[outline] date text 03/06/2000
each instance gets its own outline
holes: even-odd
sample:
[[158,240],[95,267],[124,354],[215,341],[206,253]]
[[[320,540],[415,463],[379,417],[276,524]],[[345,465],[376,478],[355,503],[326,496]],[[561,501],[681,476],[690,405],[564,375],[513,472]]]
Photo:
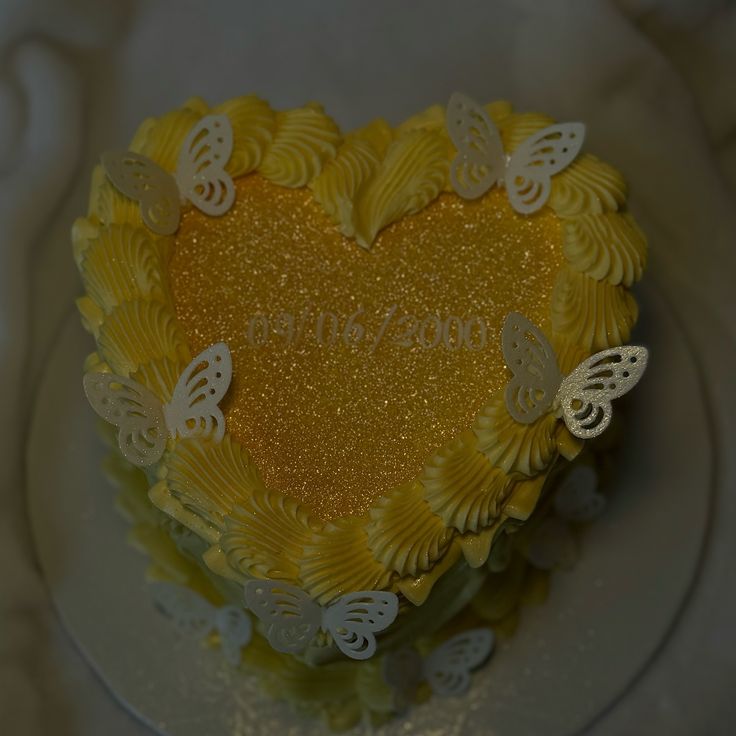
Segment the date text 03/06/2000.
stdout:
[[486,347],[488,339],[487,324],[483,317],[476,315],[465,317],[454,315],[427,314],[423,316],[401,313],[398,304],[393,304],[385,310],[374,315],[367,314],[364,308],[360,307],[350,315],[341,315],[329,310],[316,310],[309,306],[298,312],[280,312],[272,315],[256,314],[249,319],[245,336],[248,344],[254,348],[263,347],[275,341],[287,346],[298,346],[310,341],[325,347],[365,348],[372,352],[383,342],[407,348],[459,350],[463,349],[479,351]]

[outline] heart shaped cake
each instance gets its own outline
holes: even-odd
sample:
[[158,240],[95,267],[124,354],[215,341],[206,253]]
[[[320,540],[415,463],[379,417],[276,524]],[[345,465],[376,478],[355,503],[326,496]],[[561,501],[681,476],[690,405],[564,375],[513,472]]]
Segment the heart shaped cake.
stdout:
[[[288,695],[323,713],[334,727],[348,725],[365,711],[382,718],[428,691],[457,694],[469,686],[469,672],[489,656],[494,632],[508,631],[520,599],[566,557],[550,516],[564,507],[572,525],[588,521],[587,510],[603,508],[598,491],[585,485],[553,504],[554,479],[567,475],[562,462],[576,459],[590,470],[597,461],[584,445],[611,422],[611,401],[633,387],[646,364],[646,350],[626,346],[638,309],[629,289],[643,274],[646,240],[626,209],[626,187],[618,172],[584,150],[582,124],[556,124],[544,115],[515,113],[504,101],[483,106],[456,94],[447,107],[435,106],[393,128],[381,119],[344,134],[319,105],[278,112],[256,97],[241,97],[212,108],[197,98],[169,115],[144,122],[126,151],[107,154],[93,176],[89,213],[73,227],[74,254],[87,292],[77,304],[98,348],[85,365],[85,390],[95,410],[115,429],[122,502],[136,522],[136,537],[152,556],[160,606],[179,623],[197,620],[196,634],[216,633],[231,662],[271,683],[288,678]],[[134,484],[122,461],[141,467]]]

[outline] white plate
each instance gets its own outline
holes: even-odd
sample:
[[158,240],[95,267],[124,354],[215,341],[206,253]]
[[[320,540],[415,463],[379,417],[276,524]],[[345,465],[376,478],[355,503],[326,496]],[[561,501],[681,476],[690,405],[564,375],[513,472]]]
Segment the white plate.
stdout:
[[[581,732],[623,695],[665,641],[686,599],[698,566],[707,527],[712,481],[711,435],[695,363],[674,317],[650,288],[643,298],[643,318],[636,337],[652,349],[649,372],[628,403],[627,437],[613,494],[605,515],[584,538],[582,558],[573,571],[553,575],[550,598],[542,607],[525,609],[518,632],[474,678],[472,691],[464,698],[431,701],[378,731],[383,734],[494,734],[498,736],[566,736]],[[179,639],[170,624],[153,609],[143,575],[147,561],[126,544],[127,523],[113,510],[113,494],[99,468],[105,452],[96,434],[94,417],[81,391],[81,361],[94,347],[73,313],[65,323],[38,394],[28,449],[29,504],[38,553],[56,606],[66,628],[111,692],[146,724],[169,736],[224,736],[228,734],[323,734],[322,724],[304,720],[287,707],[262,695],[254,679],[234,676],[217,653]],[[683,435],[678,417],[688,415],[688,433]]]

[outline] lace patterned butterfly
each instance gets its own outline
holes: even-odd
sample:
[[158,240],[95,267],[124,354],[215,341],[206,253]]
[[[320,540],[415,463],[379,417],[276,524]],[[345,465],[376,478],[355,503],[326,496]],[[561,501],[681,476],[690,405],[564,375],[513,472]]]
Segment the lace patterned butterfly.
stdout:
[[452,696],[464,694],[470,687],[471,672],[485,662],[492,652],[495,640],[493,631],[484,627],[465,631],[452,637],[432,651],[425,659],[415,650],[409,647],[390,652],[383,659],[383,677],[385,682],[395,690],[402,705],[409,703],[421,681],[426,681],[437,696]]
[[456,93],[450,98],[446,113],[447,131],[458,152],[451,165],[450,178],[454,189],[462,198],[477,199],[495,185],[505,186],[512,207],[519,213],[528,214],[535,212],[545,204],[550,194],[551,178],[569,165],[580,151],[585,135],[585,126],[581,123],[556,124],[542,129],[523,141],[511,155],[506,156],[499,131],[484,108],[463,94]]
[[588,439],[599,435],[609,426],[612,415],[611,401],[627,393],[638,383],[647,365],[648,355],[646,348],[637,346],[623,346],[603,350],[586,359],[567,376],[562,376],[552,347],[539,329],[518,313],[509,313],[502,330],[502,348],[505,361],[513,376],[506,388],[505,402],[510,415],[521,424],[531,424],[544,414],[551,411],[562,417],[570,432],[579,438]]
[[131,379],[110,373],[90,372],[84,376],[83,387],[90,404],[100,417],[118,427],[118,441],[123,456],[133,464],[143,467],[157,462],[163,454],[168,437],[212,436],[217,443],[224,436],[225,422],[218,404],[227,391],[233,373],[230,353],[226,343],[217,343],[199,354],[182,373],[174,389],[170,403],[163,403],[150,389]]
[[193,639],[202,640],[215,630],[219,636],[223,653],[232,666],[239,666],[241,658],[241,648],[248,645],[252,636],[252,625],[249,615],[241,608],[235,605],[215,606],[189,588],[165,582],[152,583],[154,603],[164,614],[170,618],[181,635]]
[[179,227],[181,204],[187,200],[207,215],[223,215],[233,204],[235,193],[232,179],[224,168],[232,154],[233,138],[231,123],[225,115],[211,115],[202,118],[188,134],[180,150],[175,172],[171,174],[145,156],[132,152],[108,152],[102,155],[102,164],[110,181],[122,194],[139,202],[143,221],[153,232],[163,235],[173,234]]
[[375,633],[386,629],[395,619],[398,612],[398,599],[392,592],[362,591],[345,594],[324,608],[313,600],[301,589],[285,583],[262,580],[252,580],[245,583],[245,599],[247,607],[266,625],[266,637],[275,650],[287,653],[298,653],[304,651],[320,629],[329,632],[340,651],[352,659],[363,660],[371,658],[376,650]]

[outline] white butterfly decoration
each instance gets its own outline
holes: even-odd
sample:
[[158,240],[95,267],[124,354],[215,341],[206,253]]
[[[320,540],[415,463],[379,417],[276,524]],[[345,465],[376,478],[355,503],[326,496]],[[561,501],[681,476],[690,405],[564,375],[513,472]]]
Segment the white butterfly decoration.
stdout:
[[637,346],[623,346],[603,350],[586,359],[567,376],[562,376],[552,347],[538,328],[518,313],[509,313],[502,329],[502,348],[505,361],[513,376],[506,389],[505,402],[510,415],[521,424],[530,424],[551,410],[563,418],[570,432],[579,438],[588,439],[599,435],[609,426],[612,415],[611,401],[627,393],[638,383],[647,365],[648,355],[646,348]]
[[505,185],[512,208],[521,214],[530,214],[541,208],[550,196],[551,177],[568,166],[580,151],[585,135],[585,126],[581,122],[557,124],[542,129],[523,141],[509,157],[505,153],[499,131],[484,108],[463,94],[456,93],[450,98],[446,113],[446,122],[448,133],[458,152],[451,166],[450,174],[453,187],[460,196],[467,199],[477,199],[495,185]]
[[298,653],[304,651],[320,629],[329,632],[340,651],[352,659],[363,660],[371,658],[376,650],[375,633],[386,629],[395,619],[398,612],[398,599],[394,593],[377,591],[362,591],[345,594],[324,608],[313,600],[300,588],[282,582],[263,580],[250,580],[245,585],[245,599],[247,607],[266,625],[266,637],[275,650],[287,653]]
[[426,681],[436,695],[443,696],[463,695],[469,689],[471,672],[487,660],[493,649],[495,638],[493,631],[485,628],[479,628],[466,631],[454,636],[433,650],[425,659],[414,649],[408,647],[386,654],[382,664],[382,672],[384,680],[389,686],[395,689],[402,705],[409,703],[421,681]]
[[604,511],[606,499],[598,490],[598,476],[594,469],[587,465],[574,465],[563,478],[555,491],[553,502],[554,515],[544,519],[532,533],[526,553],[527,559],[536,567],[543,570],[562,569],[569,569],[573,567],[578,558],[578,543],[570,525],[591,522]]
[[224,115],[209,115],[201,119],[188,134],[180,150],[175,173],[171,174],[145,156],[132,152],[108,152],[102,155],[102,164],[112,184],[124,195],[139,202],[143,221],[154,233],[170,236],[179,227],[181,204],[187,200],[207,215],[222,215],[232,206],[235,194],[233,181],[224,168],[232,154],[233,136],[230,120]]
[[605,496],[598,491],[598,477],[596,471],[590,465],[574,465],[560,482],[554,496],[554,507],[556,515],[562,519],[574,523],[584,523],[592,521],[601,515],[605,508],[606,502]]
[[84,390],[91,405],[98,415],[119,428],[118,441],[123,456],[133,464],[143,467],[157,462],[163,454],[168,437],[180,436],[185,438],[211,435],[216,442],[221,442],[225,428],[225,421],[218,404],[228,390],[232,375],[232,365],[230,351],[225,343],[218,343],[201,352],[183,372],[174,389],[170,403],[164,403],[149,389],[132,379],[108,373],[92,372],[85,375],[83,381]]
[[172,619],[175,626],[182,636],[193,639],[202,640],[213,631],[218,632],[223,653],[229,663],[237,667],[241,660],[241,648],[249,644],[252,636],[252,623],[248,614],[241,608],[235,605],[215,606],[190,589],[171,583],[159,582],[152,584],[154,602],[163,613]]

